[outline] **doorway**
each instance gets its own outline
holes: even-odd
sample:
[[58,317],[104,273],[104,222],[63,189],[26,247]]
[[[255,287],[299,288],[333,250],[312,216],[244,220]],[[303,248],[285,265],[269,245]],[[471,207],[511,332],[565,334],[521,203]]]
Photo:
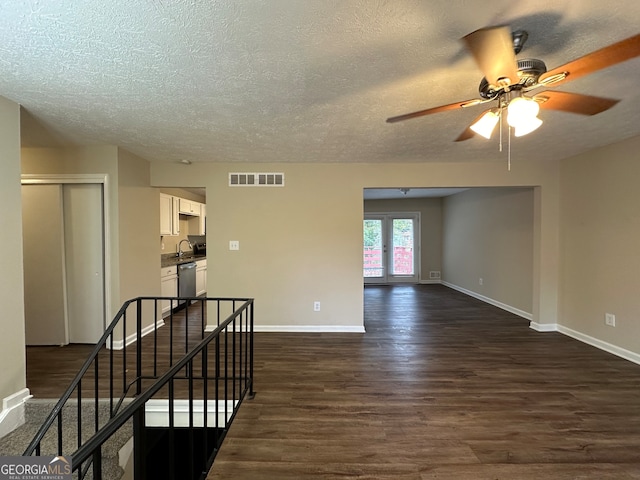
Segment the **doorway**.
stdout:
[[363,225],[363,276],[365,284],[408,283],[419,283],[419,253],[419,213],[403,213],[365,214]]
[[96,343],[105,329],[107,314],[108,271],[106,257],[106,220],[105,184],[90,178],[51,178],[23,178],[22,194],[23,206],[23,229],[26,345],[62,345],[70,343]]

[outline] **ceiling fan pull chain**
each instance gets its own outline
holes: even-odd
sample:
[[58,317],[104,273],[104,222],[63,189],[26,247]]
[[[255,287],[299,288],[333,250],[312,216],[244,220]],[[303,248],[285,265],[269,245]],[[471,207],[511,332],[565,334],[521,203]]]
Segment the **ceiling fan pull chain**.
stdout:
[[503,136],[503,109],[501,108],[500,107],[499,118],[500,123],[499,128],[500,132],[499,133],[500,137],[499,142],[499,152],[502,152]]
[[511,171],[511,127],[509,124],[508,129],[508,157],[507,155],[508,161],[508,171]]

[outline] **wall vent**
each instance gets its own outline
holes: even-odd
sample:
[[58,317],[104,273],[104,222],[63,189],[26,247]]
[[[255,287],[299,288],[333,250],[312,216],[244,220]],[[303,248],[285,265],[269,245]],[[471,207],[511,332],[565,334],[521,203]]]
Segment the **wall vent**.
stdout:
[[432,279],[440,279],[441,277],[441,272],[439,271],[430,271],[429,274],[429,278]]
[[241,172],[237,173],[229,173],[229,186],[235,187],[240,186],[259,186],[272,187],[270,186],[280,187],[284,186],[284,173],[252,173]]

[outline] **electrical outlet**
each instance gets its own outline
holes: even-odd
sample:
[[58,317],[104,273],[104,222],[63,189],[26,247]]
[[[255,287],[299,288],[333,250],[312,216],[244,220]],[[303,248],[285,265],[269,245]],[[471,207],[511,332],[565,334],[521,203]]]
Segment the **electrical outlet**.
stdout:
[[616,321],[615,316],[614,314],[606,313],[605,316],[605,324],[609,326],[615,327],[616,325]]
[[481,285],[482,287],[483,283],[483,278],[479,278],[479,285]]
[[240,246],[239,245],[239,241],[229,241],[229,250],[239,250]]
[[313,310],[317,312],[321,310],[321,305],[320,301],[315,301],[313,305]]

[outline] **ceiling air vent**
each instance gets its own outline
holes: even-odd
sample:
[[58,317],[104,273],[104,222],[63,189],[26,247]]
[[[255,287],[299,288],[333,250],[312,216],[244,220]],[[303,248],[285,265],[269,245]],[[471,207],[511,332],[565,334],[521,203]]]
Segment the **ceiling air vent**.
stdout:
[[284,173],[247,173],[244,172],[240,173],[229,173],[229,186],[280,186],[280,187],[284,186]]

